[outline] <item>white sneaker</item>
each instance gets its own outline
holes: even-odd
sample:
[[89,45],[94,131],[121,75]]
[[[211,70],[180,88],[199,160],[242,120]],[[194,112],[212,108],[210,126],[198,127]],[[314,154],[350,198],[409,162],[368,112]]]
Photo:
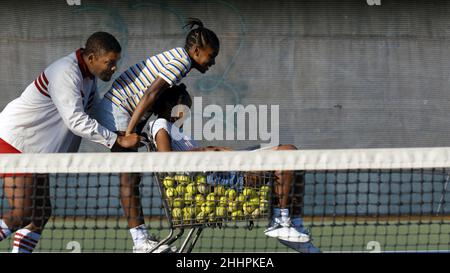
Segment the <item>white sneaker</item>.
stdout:
[[[297,251],[301,253],[321,253],[320,249],[314,245],[312,241],[314,241],[310,237],[310,241],[306,243],[291,242],[279,239],[279,242],[288,247]],[[296,229],[300,232],[306,234],[310,234],[309,230],[303,226],[303,220],[300,218],[295,218],[291,220],[291,222]]]
[[269,228],[264,231],[265,235],[271,237],[277,238],[281,240],[292,242],[305,243],[310,241],[310,237],[309,234],[303,233],[299,230],[294,227],[289,219],[285,221],[281,221],[279,218],[275,218],[269,227]]
[[133,247],[133,253],[150,253],[152,250],[152,253],[159,253],[176,252],[176,247],[171,247],[168,245],[163,244],[153,251],[154,247],[160,242],[147,239],[142,244]]

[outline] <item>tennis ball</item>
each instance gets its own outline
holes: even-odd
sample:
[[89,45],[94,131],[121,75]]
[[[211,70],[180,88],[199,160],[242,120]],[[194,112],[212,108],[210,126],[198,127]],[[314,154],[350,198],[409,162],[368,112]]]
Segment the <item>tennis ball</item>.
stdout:
[[249,202],[245,202],[243,205],[243,211],[244,215],[250,215],[256,208],[256,207],[253,203]]
[[187,175],[175,175],[174,179],[179,183],[182,184],[186,184],[190,182],[190,177]]
[[193,203],[194,199],[193,195],[191,194],[192,193],[186,192],[184,196],[184,200],[185,204],[189,205]]
[[205,197],[201,194],[197,194],[195,197],[196,204],[197,203],[204,203],[205,201]]
[[179,196],[184,196],[184,195],[186,191],[184,186],[180,184],[180,186],[179,184],[176,188],[177,194]]
[[197,222],[201,223],[205,222],[205,221],[207,214],[205,212],[201,211],[201,212],[197,214],[196,219]]
[[262,191],[260,190],[259,194],[259,198],[264,200],[268,200],[269,198],[269,192],[267,191]]
[[243,216],[243,212],[240,210],[236,210],[238,211],[233,211],[231,214],[232,221],[233,220],[238,220],[242,218]]
[[163,181],[163,183],[164,187],[169,188],[174,186],[174,182],[175,182],[173,177],[169,176],[166,176]]
[[196,204],[193,208],[194,208],[195,214],[197,214],[201,212],[202,210],[201,209],[201,205]]
[[215,213],[217,218],[222,218],[226,216],[226,212],[227,212],[225,207],[223,206],[218,206],[217,208],[216,206]]
[[251,217],[253,218],[257,218],[259,217],[261,213],[259,208],[257,208],[251,213]]
[[262,213],[266,212],[268,210],[269,206],[269,202],[265,200],[261,200],[259,206],[261,214]]
[[187,185],[185,190],[186,190],[187,193],[191,193],[192,195],[196,194],[197,190],[197,188],[195,184],[196,183],[191,183]]
[[214,189],[214,193],[218,196],[223,196],[225,194],[225,190],[224,186],[220,185],[216,186]]
[[260,200],[258,197],[254,197],[250,199],[249,202],[256,206],[259,206]]
[[180,208],[174,208],[172,211],[172,218],[175,219],[181,219],[182,217],[182,209]]
[[206,176],[204,175],[197,175],[196,180],[196,181],[198,184],[202,183],[206,183]]
[[203,183],[198,183],[197,186],[197,191],[202,194],[205,194],[207,191],[207,187],[206,183],[205,183],[201,182]]
[[195,209],[191,207],[187,207],[183,208],[183,220],[185,221],[189,221],[195,219]]
[[235,200],[235,199],[237,195],[236,191],[233,189],[228,189],[225,191],[225,195],[229,201],[231,201]]
[[207,213],[205,214],[209,214],[215,210],[215,203],[213,202],[207,202],[203,204],[202,203],[201,210],[201,211]]
[[260,187],[260,192],[270,192],[270,187],[266,185]]
[[240,203],[237,201],[231,201],[230,203],[229,201],[228,208],[228,212],[232,212],[240,209],[241,207]]
[[216,216],[215,212],[213,212],[209,214],[208,217],[208,221],[211,222],[215,222],[216,220]]
[[184,202],[182,198],[176,198],[174,199],[172,204],[174,208],[182,208],[184,206]]
[[228,200],[226,196],[221,196],[219,200],[219,205],[224,206],[226,206],[228,204]]
[[172,198],[176,196],[177,196],[177,192],[176,189],[172,188],[174,187],[170,187],[166,189],[166,195],[168,198]]
[[236,199],[235,201],[242,203],[245,202],[246,198],[243,194],[240,194]]
[[251,188],[247,188],[249,187],[245,188],[244,189],[242,193],[244,196],[249,198],[253,197],[254,193],[254,190]]
[[216,195],[213,193],[211,193],[207,195],[206,200],[208,201],[215,202],[216,200]]

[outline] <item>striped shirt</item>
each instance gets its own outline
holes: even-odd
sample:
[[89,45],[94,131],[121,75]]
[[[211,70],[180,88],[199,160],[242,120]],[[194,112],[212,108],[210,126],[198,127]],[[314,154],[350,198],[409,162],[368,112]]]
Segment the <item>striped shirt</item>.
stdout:
[[170,122],[163,118],[159,118],[155,120],[148,123],[148,131],[151,132],[155,146],[157,146],[156,141],[156,135],[160,130],[164,130],[168,133],[171,138],[171,147],[173,151],[188,151],[194,148],[198,147],[197,143],[188,136],[182,133],[178,128],[174,127],[173,123]]
[[148,58],[143,61],[132,66],[118,77],[114,82],[110,90],[104,95],[116,105],[126,110],[131,116],[140,100],[147,89],[154,82],[157,77],[161,77],[171,86],[180,82],[187,74],[191,68],[191,61],[187,52],[184,48],[178,47]]

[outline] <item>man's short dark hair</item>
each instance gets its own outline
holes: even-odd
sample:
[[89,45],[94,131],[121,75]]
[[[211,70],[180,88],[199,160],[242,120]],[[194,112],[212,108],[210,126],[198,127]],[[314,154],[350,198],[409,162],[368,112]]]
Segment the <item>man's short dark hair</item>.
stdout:
[[96,32],[89,37],[86,43],[85,48],[85,54],[88,55],[92,53],[97,56],[99,56],[105,53],[110,52],[121,53],[121,47],[119,43],[116,38],[112,35],[106,32]]

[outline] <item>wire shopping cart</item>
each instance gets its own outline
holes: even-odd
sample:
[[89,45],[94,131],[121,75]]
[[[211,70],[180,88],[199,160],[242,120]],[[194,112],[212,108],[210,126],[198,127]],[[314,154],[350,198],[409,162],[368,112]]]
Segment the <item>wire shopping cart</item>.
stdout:
[[[239,225],[251,230],[254,226],[254,220],[269,219],[270,207],[274,177],[273,172],[203,172],[199,173],[155,173],[154,177],[161,195],[164,212],[169,224],[169,233],[153,250],[164,244],[170,245],[182,238],[186,228],[190,230],[182,242],[178,252],[190,253],[196,244],[204,228],[223,228],[229,225]],[[157,151],[152,141],[148,138],[144,143],[148,152]]]

